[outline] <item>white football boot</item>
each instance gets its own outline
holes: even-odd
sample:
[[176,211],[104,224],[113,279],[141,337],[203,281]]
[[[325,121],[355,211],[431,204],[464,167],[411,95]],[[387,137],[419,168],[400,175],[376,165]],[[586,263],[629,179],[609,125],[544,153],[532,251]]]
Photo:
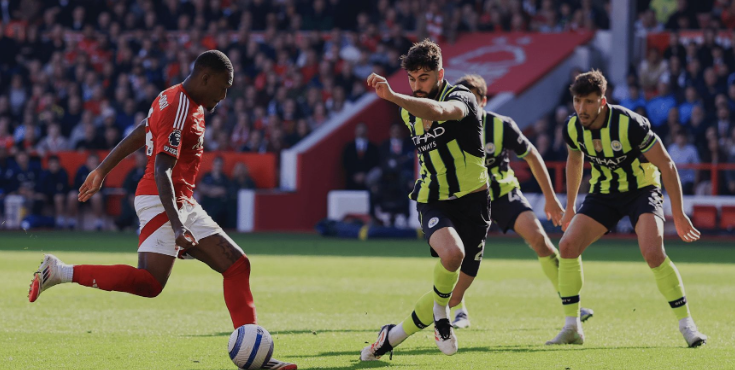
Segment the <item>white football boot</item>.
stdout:
[[462,309],[460,309],[455,313],[455,317],[453,321],[452,320],[452,325],[453,327],[458,329],[467,328],[470,326],[470,321],[468,315],[466,311]]
[[62,274],[61,267],[68,267],[56,257],[50,254],[45,254],[42,262],[38,269],[34,274],[29,290],[28,298],[30,302],[35,302],[42,292],[62,282]]
[[392,324],[388,324],[383,326],[380,330],[376,341],[372,344],[363,348],[360,358],[361,361],[374,361],[378,360],[386,353],[390,352],[390,359],[392,359],[393,352],[393,348],[390,344],[388,338],[388,334],[391,329],[397,325]]
[[547,345],[572,344],[580,345],[584,343],[584,334],[582,330],[581,326],[564,326],[558,335],[554,339],[550,340],[545,343]]
[[439,349],[446,355],[450,356],[454,354],[458,351],[458,343],[457,338],[451,325],[448,319],[442,319],[435,321],[435,341]]
[[594,314],[594,311],[591,309],[582,307],[581,309],[580,307],[580,321],[583,322],[584,322],[590,318],[592,318]]
[[684,337],[687,343],[690,348],[695,348],[705,344],[708,338],[707,336],[698,331],[698,328],[693,323],[684,327],[680,327],[680,331]]

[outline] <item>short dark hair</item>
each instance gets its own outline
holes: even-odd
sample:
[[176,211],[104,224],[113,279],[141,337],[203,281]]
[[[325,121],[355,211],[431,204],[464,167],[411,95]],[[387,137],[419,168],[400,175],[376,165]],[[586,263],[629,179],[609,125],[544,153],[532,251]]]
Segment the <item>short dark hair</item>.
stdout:
[[426,70],[437,71],[442,68],[442,59],[440,46],[429,39],[424,39],[423,41],[415,43],[413,45],[409,50],[407,54],[400,57],[401,61],[401,66],[404,70],[409,71]]
[[605,94],[607,87],[607,81],[603,74],[599,70],[593,69],[591,71],[578,75],[570,86],[569,89],[573,96],[586,96],[593,93],[598,93],[601,97]]
[[61,160],[59,159],[58,155],[53,154],[49,156],[48,159],[49,163],[51,161],[57,161],[57,162]]
[[200,54],[196,59],[194,65],[194,72],[199,72],[205,69],[209,69],[215,72],[234,72],[233,66],[229,58],[225,54],[218,50],[209,50]]
[[476,91],[481,97],[486,97],[487,93],[487,85],[484,79],[480,75],[474,74],[468,74],[463,76],[454,83],[457,85],[461,85],[466,87],[472,91]]

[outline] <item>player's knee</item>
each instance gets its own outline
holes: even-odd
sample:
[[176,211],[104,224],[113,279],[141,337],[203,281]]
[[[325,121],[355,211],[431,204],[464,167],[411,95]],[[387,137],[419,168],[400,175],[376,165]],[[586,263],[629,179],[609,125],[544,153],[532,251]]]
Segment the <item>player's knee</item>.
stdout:
[[464,250],[458,246],[457,247],[448,249],[443,259],[444,264],[449,270],[454,271],[460,267],[465,256]]
[[547,236],[542,232],[536,232],[531,235],[526,241],[533,250],[540,254],[543,252],[548,252],[543,254],[553,253],[553,246]]
[[654,268],[659,266],[663,263],[666,258],[665,254],[661,248],[643,248],[641,252],[645,261],[646,261],[650,268]]
[[574,241],[573,238],[568,237],[565,235],[561,240],[559,244],[559,250],[561,258],[577,258],[579,255],[579,251],[580,247],[578,242]]

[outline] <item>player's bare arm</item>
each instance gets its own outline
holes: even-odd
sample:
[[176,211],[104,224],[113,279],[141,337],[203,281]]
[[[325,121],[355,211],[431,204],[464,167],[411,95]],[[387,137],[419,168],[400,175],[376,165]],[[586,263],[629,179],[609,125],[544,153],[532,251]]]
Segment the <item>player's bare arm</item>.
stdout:
[[531,145],[529,152],[524,158],[528,164],[545,197],[545,204],[544,211],[548,220],[551,220],[555,226],[560,226],[564,211],[553,189],[549,174],[543,159],[535,147],[536,146]]
[[568,147],[568,153],[566,171],[567,193],[567,203],[565,211],[561,221],[562,231],[566,231],[572,219],[576,213],[576,201],[579,189],[581,184],[583,171],[584,157],[581,151],[575,150]]
[[197,245],[196,241],[191,231],[186,228],[179,217],[178,208],[176,204],[175,193],[172,178],[173,169],[178,159],[163,153],[159,153],[155,159],[155,163],[154,176],[161,201],[175,234],[176,245],[185,248],[190,248]]
[[659,141],[648,151],[643,154],[647,160],[658,168],[662,175],[662,182],[669,196],[674,220],[677,232],[681,239],[687,242],[692,242],[698,240],[701,234],[692,224],[688,216],[684,213],[681,184],[676,167],[673,161],[666,150]]
[[123,159],[145,145],[145,128],[147,119],[144,119],[132,132],[119,143],[115,147],[101,163],[97,168],[91,171],[80,188],[78,198],[79,202],[85,202],[101,189],[102,184],[105,178],[113,168],[117,166]]
[[377,95],[381,98],[391,102],[405,109],[413,115],[424,120],[435,121],[460,120],[468,114],[468,109],[466,105],[458,101],[451,101],[439,102],[432,99],[418,98],[394,92],[391,88],[385,77],[372,73],[367,80],[368,86],[375,88]]

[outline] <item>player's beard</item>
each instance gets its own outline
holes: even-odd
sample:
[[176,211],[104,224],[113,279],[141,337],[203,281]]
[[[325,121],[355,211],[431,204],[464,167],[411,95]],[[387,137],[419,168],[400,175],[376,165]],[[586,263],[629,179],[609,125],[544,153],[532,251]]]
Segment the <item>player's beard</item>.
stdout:
[[[413,91],[412,95],[415,97],[420,98],[431,98],[433,99],[437,94],[439,89],[439,85],[437,85],[427,94],[426,92],[419,90]],[[417,95],[420,94],[422,95]]]

